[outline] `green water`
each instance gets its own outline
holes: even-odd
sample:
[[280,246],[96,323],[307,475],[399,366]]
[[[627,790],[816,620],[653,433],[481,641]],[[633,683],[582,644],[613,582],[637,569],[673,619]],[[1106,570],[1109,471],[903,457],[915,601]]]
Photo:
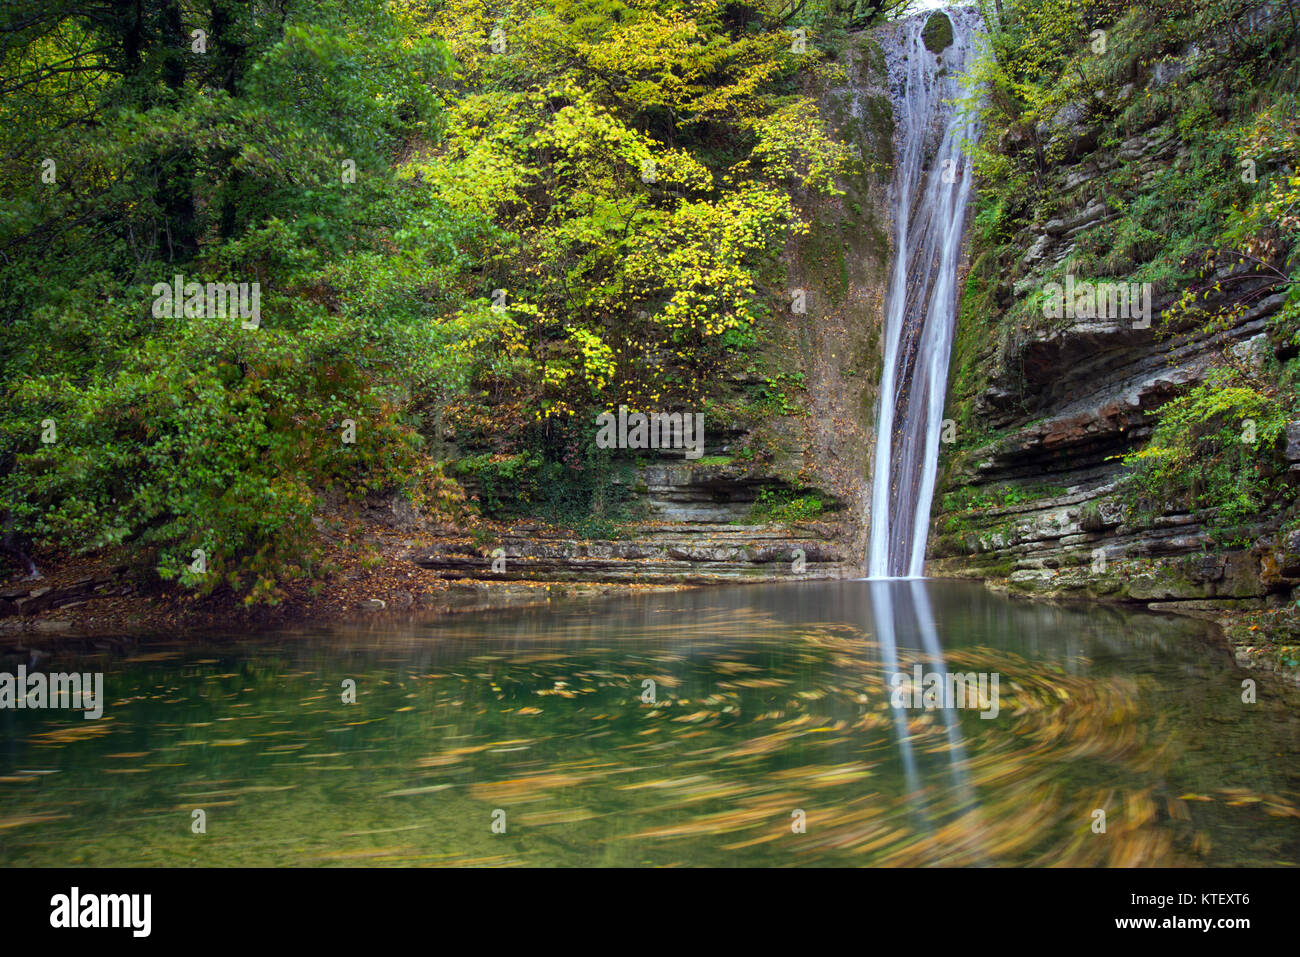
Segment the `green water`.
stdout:
[[[45,643],[41,671],[104,671],[107,705],[100,721],[59,710],[0,710],[0,865],[113,865],[1080,865],[1294,865],[1300,861],[1300,722],[1281,688],[1261,680],[1256,704],[1241,702],[1243,673],[1208,629],[1196,622],[1100,607],[1013,603],[966,584],[837,582],[703,590],[346,629],[221,637],[176,636],[93,643],[64,638]],[[889,676],[924,669],[999,674],[999,714],[986,720],[979,710],[899,710],[890,703]],[[0,658],[0,670],[13,672],[27,654]],[[204,811],[207,833],[193,833],[194,810]],[[356,682],[356,704],[342,701],[347,680]],[[1094,832],[1098,809],[1105,811],[1105,833]]]

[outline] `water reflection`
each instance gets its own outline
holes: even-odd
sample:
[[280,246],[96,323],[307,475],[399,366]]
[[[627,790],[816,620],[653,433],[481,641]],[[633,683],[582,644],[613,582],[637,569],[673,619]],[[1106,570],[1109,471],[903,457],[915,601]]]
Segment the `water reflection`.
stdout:
[[[1239,703],[1240,675],[1199,623],[1097,607],[1018,603],[957,583],[869,581],[686,591],[444,619],[231,639],[143,640],[52,655],[48,670],[105,670],[109,707],[101,722],[54,712],[0,712],[0,862],[7,864],[863,864],[876,865],[1288,863],[1300,857],[1294,755],[1299,734],[1291,710],[1267,689],[1253,709]],[[973,709],[899,707],[889,680],[918,666],[928,672],[999,673],[999,716],[989,721]],[[190,813],[207,811],[208,834],[192,834]],[[1095,808],[1107,811],[1107,834],[1090,831]],[[342,681],[356,681],[357,704],[342,704]],[[490,829],[498,809],[508,821],[504,835]],[[805,812],[806,832],[791,827],[794,811]]]

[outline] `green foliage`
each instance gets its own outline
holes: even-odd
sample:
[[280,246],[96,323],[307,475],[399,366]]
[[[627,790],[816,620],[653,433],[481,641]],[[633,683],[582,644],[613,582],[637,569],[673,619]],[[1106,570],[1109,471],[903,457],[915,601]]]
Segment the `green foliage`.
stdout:
[[[613,462],[594,456],[588,413],[624,402],[641,409],[701,403],[753,349],[786,288],[780,255],[807,226],[809,196],[833,193],[851,153],[830,134],[805,79],[833,75],[817,33],[876,20],[906,0],[679,4],[676,0],[283,0],[272,9],[238,0],[12,1],[0,17],[0,395],[0,506],[8,547],[84,552],[117,546],[164,577],[203,590],[229,585],[253,601],[277,601],[280,579],[318,572],[312,521],[328,493],[402,495],[444,517],[463,510],[462,477],[488,515],[530,514],[604,533],[627,509]],[[244,329],[239,317],[154,313],[155,287],[180,275],[187,281],[259,285],[260,325]],[[793,402],[771,383],[772,407],[794,412]],[[794,24],[810,33],[806,52],[791,43]],[[206,552],[208,572],[191,571],[194,550]],[[206,51],[192,49],[194,29],[206,31]],[[344,422],[355,424],[356,442],[343,442]]]
[[463,477],[467,486],[476,491],[485,515],[498,516],[525,513],[536,500],[548,477],[545,459],[538,452],[522,452],[515,454],[485,454],[461,458],[454,464],[454,472]]
[[814,519],[822,515],[827,509],[827,504],[819,494],[788,489],[774,489],[768,488],[760,491],[750,512],[749,523],[789,523]]
[[[228,584],[254,600],[276,601],[278,580],[312,571],[312,515],[322,491],[402,491],[435,511],[455,511],[459,494],[423,452],[414,410],[465,383],[472,368],[455,348],[477,330],[473,319],[434,322],[472,221],[395,175],[391,157],[407,140],[436,134],[437,111],[431,85],[450,68],[446,50],[381,2],[293,3],[278,18],[255,18],[244,5],[217,3],[210,56],[176,57],[175,3],[145,3],[141,21],[103,21],[76,4],[14,11],[0,81],[19,91],[0,106],[4,190],[13,199],[0,216],[0,302],[7,331],[0,349],[0,492],[11,534],[19,540],[83,552],[123,544],[166,577],[205,590]],[[154,283],[169,284],[178,273],[188,281],[260,284],[260,326],[242,329],[240,316],[156,315]],[[44,156],[55,159],[53,182],[39,178]],[[342,442],[344,419],[356,423],[356,442]],[[207,572],[192,571],[195,549],[206,552]],[[345,159],[356,165],[355,183],[345,177]],[[56,56],[76,64],[64,74]],[[57,440],[41,441],[51,423]]]
[[943,512],[978,511],[995,508],[1005,508],[1058,496],[1065,493],[1066,489],[1041,485],[1005,485],[1001,486],[965,486],[944,494],[941,503]]
[[[958,476],[1000,438],[980,422],[978,398],[992,383],[1014,394],[1023,343],[1050,333],[1036,290],[1065,274],[1154,284],[1156,302],[1172,294],[1176,301],[1156,322],[1157,335],[1216,332],[1234,324],[1269,295],[1282,293],[1284,305],[1271,319],[1270,343],[1279,357],[1300,343],[1300,295],[1295,251],[1300,237],[1300,192],[1294,171],[1300,163],[1296,121],[1296,32],[1287,4],[1273,19],[1261,19],[1259,0],[1160,0],[1142,5],[1119,0],[1005,0],[984,5],[992,30],[974,75],[969,107],[978,110],[985,132],[973,150],[980,179],[973,212],[972,259],[954,343],[951,409],[961,439],[948,470]],[[1148,518],[1165,510],[1202,509],[1225,542],[1288,501],[1292,493],[1275,479],[1272,442],[1297,390],[1297,360],[1271,361],[1256,369],[1237,369],[1226,366],[1209,384],[1155,413],[1156,431],[1149,447],[1130,456],[1129,502]],[[1024,255],[1050,220],[1064,218],[1099,201],[1108,207],[1103,221],[1072,237],[1063,263]],[[1002,505],[992,493],[960,489],[940,500],[959,525],[962,510]],[[1231,441],[1232,426],[1249,417],[1257,423],[1258,448]],[[1233,388],[1216,398],[1213,391],[1227,381]]]
[[1214,369],[1205,382],[1159,408],[1150,443],[1125,457],[1124,464],[1131,467],[1129,497],[1140,513],[1153,515],[1173,507],[1215,510],[1212,532],[1224,543],[1241,545],[1240,531],[1292,494],[1280,480],[1279,444],[1292,411],[1269,385],[1232,366]]
[[799,93],[794,78],[818,58],[816,43],[797,54],[773,10],[715,4],[551,2],[543,6],[451,0],[434,17],[434,29],[447,39],[460,64],[444,143],[409,163],[410,174],[437,187],[456,211],[489,217],[498,227],[483,246],[484,269],[467,291],[473,299],[506,289],[506,308],[517,325],[515,363],[507,375],[488,371],[481,384],[519,415],[498,415],[495,428],[505,436],[531,418],[578,417],[623,403],[643,408],[702,399],[726,367],[752,343],[782,279],[778,258],[789,238],[807,229],[795,193],[831,191],[850,154],[827,131],[814,101]]
[[633,465],[616,460],[611,452],[598,449],[585,440],[580,427],[566,422],[549,427],[529,426],[516,440],[517,451],[464,456],[452,464],[451,472],[462,481],[486,517],[506,520],[528,515],[570,528],[583,537],[613,537],[615,524],[630,517],[628,506]]

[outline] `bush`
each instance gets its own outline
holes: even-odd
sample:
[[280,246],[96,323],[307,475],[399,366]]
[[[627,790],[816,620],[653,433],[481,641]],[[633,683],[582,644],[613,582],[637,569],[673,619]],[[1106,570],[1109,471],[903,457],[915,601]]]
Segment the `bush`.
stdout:
[[800,493],[794,490],[782,489],[764,489],[759,494],[751,510],[749,521],[756,523],[788,523],[817,518],[827,510],[827,504],[817,493]]
[[1212,509],[1215,513],[1209,529],[1219,542],[1241,545],[1243,528],[1278,508],[1277,503],[1292,494],[1277,477],[1279,470],[1279,441],[1285,432],[1289,411],[1274,389],[1231,366],[1213,369],[1205,382],[1162,406],[1155,414],[1156,426],[1146,446],[1124,457],[1124,464],[1132,468],[1126,491],[1130,503],[1140,515],[1153,516],[1171,508]]
[[629,519],[633,463],[617,459],[611,451],[593,448],[586,431],[571,421],[526,427],[517,435],[517,444],[523,450],[483,453],[464,457],[450,464],[450,469],[478,498],[483,515],[504,520],[526,516],[573,529],[578,536],[607,538],[617,534],[616,524]]
[[[476,333],[474,320],[437,322],[438,294],[473,218],[451,216],[436,196],[401,178],[392,161],[401,143],[437,132],[438,105],[430,86],[451,66],[444,46],[380,2],[299,0],[273,19],[236,18],[208,57],[180,54],[159,3],[141,3],[133,21],[88,20],[74,8],[33,4],[4,23],[10,43],[0,65],[7,89],[19,69],[21,95],[0,100],[0,184],[8,200],[0,218],[0,444],[0,512],[14,544],[86,552],[117,545],[164,577],[206,591],[225,583],[256,600],[276,601],[278,580],[310,572],[314,560],[311,518],[322,492],[406,491],[429,507],[454,508],[459,493],[427,456],[410,409],[462,386],[473,365],[460,345]],[[180,274],[189,282],[257,283],[261,325],[246,330],[239,316],[155,315],[153,287]],[[57,175],[47,183],[30,175],[45,156],[58,157]],[[62,86],[64,73],[95,77],[71,90]],[[343,441],[348,420],[355,424],[355,442]],[[132,43],[140,55],[118,55]]]

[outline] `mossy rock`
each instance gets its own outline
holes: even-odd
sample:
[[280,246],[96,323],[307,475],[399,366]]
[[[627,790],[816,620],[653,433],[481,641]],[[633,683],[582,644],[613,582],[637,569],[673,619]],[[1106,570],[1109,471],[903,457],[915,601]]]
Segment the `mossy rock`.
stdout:
[[949,17],[943,12],[936,12],[927,21],[922,33],[922,38],[925,45],[932,53],[939,54],[954,42],[954,33],[952,23]]

